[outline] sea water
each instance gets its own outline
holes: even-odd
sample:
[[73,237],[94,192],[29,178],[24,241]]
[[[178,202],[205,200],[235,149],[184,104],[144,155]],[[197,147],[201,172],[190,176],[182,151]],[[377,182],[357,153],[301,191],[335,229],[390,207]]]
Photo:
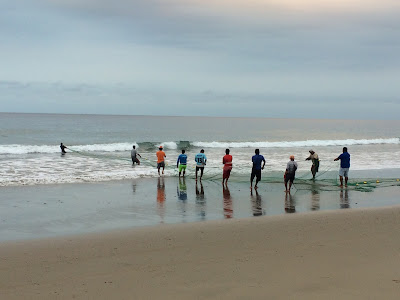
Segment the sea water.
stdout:
[[[351,157],[351,172],[370,171],[371,178],[395,176],[400,167],[400,144],[399,135],[400,121],[285,119],[206,117],[178,117],[90,115],[34,114],[0,113],[0,186],[14,186],[48,184],[60,184],[131,179],[142,177],[158,177],[156,166],[156,156],[159,146],[163,146],[167,157],[165,176],[177,176],[176,159],[184,148],[188,157],[187,177],[194,177],[194,156],[202,149],[206,150],[207,162],[204,179],[219,180],[222,175],[222,159],[226,148],[230,149],[233,160],[232,181],[248,180],[252,165],[251,158],[257,147],[266,160],[266,167],[262,175],[265,180],[276,178],[281,179],[290,155],[294,155],[299,166],[297,177],[310,177],[310,161],[305,161],[311,148],[320,156],[320,173],[336,174],[340,163],[332,161],[342,152],[342,147],[347,147]],[[134,144],[139,152],[141,165],[132,167],[130,152]],[[59,146],[62,141],[69,149],[67,155],[62,155]]]

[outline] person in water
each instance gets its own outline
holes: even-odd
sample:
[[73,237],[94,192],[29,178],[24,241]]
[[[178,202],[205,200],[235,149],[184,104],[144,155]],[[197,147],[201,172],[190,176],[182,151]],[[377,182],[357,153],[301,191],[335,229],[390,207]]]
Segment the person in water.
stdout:
[[187,155],[185,154],[185,150],[182,150],[182,154],[179,155],[177,161],[177,167],[179,171],[179,176],[180,178],[182,171],[183,173],[183,177],[185,176],[185,172],[187,165]]
[[139,166],[140,164],[140,162],[138,158],[137,157],[138,155],[141,159],[141,155],[137,152],[136,147],[137,146],[133,145],[133,149],[131,150],[131,154],[132,164],[133,166],[136,162]]
[[204,153],[204,149],[201,149],[200,153],[196,154],[195,158],[196,164],[196,175],[195,179],[197,182],[198,174],[199,169],[200,171],[200,181],[202,178],[203,174],[205,165],[206,165],[207,158],[205,154]]
[[163,150],[163,146],[161,146],[160,145],[159,150],[156,154],[157,158],[157,166],[159,176],[160,174],[160,168],[162,168],[162,174],[164,174],[165,164],[165,159],[166,155],[164,151]]
[[253,163],[250,181],[251,181],[251,185],[250,189],[252,189],[253,185],[253,181],[256,176],[256,182],[254,188],[257,189],[257,185],[258,183],[261,179],[261,171],[264,169],[265,165],[265,160],[263,156],[261,154],[260,156],[260,151],[259,149],[255,149],[255,154],[252,158],[252,163]]
[[349,170],[350,166],[350,155],[347,151],[347,147],[343,147],[343,153],[338,156],[334,161],[340,160],[340,168],[339,172],[340,182],[340,187],[343,187],[343,177],[345,177],[345,187],[347,187],[348,177]]
[[[290,190],[292,185],[295,178],[295,173],[298,167],[297,162],[294,161],[294,158],[295,159],[293,155],[290,156],[290,160],[287,164],[287,165],[284,177],[284,181],[285,185],[286,193],[290,193]],[[289,190],[287,184],[289,181]]]
[[65,149],[69,149],[62,143],[60,145],[62,155],[63,155],[68,152],[65,151]]
[[319,166],[319,158],[317,154],[312,150],[309,150],[310,155],[309,156],[306,160],[311,160],[312,162],[311,171],[313,178],[314,180],[317,172],[318,172]]
[[229,178],[232,168],[232,159],[233,161],[232,155],[228,154],[230,153],[230,150],[228,149],[225,150],[226,155],[223,158],[222,163],[224,164],[223,171],[223,177],[222,184],[224,184],[224,181],[226,186]]

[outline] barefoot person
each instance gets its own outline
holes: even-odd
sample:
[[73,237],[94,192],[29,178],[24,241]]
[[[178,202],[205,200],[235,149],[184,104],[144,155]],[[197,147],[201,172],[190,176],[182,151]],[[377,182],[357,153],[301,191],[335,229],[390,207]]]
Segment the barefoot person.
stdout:
[[[295,178],[295,173],[297,169],[298,165],[296,164],[298,163],[293,160],[295,159],[293,155],[290,156],[290,160],[287,164],[286,171],[285,170],[284,181],[285,185],[286,193],[290,193],[290,190],[292,185]],[[289,181],[289,190],[287,184]]]
[[163,151],[163,147],[161,146],[160,145],[159,150],[156,154],[158,160],[157,161],[157,166],[159,176],[160,174],[160,168],[162,168],[162,174],[164,174],[165,162],[165,160],[164,160],[166,156],[165,152]]
[[252,168],[251,177],[250,182],[251,180],[251,187],[250,187],[252,190],[254,177],[256,177],[256,182],[254,188],[257,189],[257,185],[258,183],[261,179],[261,170],[263,170],[265,165],[265,160],[263,156],[258,153],[260,153],[259,149],[255,149],[255,154],[252,158],[252,162],[253,164]]
[[182,154],[179,155],[177,161],[177,167],[179,171],[179,176],[180,178],[181,174],[183,170],[183,177],[185,176],[185,172],[187,165],[187,155],[185,154],[185,150],[182,150]]
[[204,153],[204,149],[201,149],[200,153],[196,154],[195,158],[196,164],[196,180],[197,182],[198,174],[199,169],[201,173],[200,176],[200,181],[203,175],[204,168],[206,164],[207,158],[205,154]]
[[131,150],[131,154],[132,164],[133,166],[136,162],[139,166],[140,164],[140,162],[137,157],[138,155],[141,159],[141,155],[137,152],[136,147],[137,146],[133,145],[133,149]]
[[228,154],[230,153],[230,150],[228,149],[225,150],[226,155],[223,158],[222,163],[224,164],[223,171],[223,178],[222,183],[223,185],[225,180],[225,185],[227,185],[228,179],[229,179],[232,168],[232,155]]
[[312,150],[309,150],[310,155],[309,156],[306,160],[311,160],[312,162],[311,171],[313,178],[314,180],[317,172],[318,172],[319,166],[319,158],[317,154]]
[[343,177],[345,177],[345,185],[347,188],[348,176],[350,165],[350,155],[347,151],[347,147],[343,147],[343,153],[337,157],[334,161],[340,160],[340,168],[339,172],[340,182],[340,187],[343,187]]

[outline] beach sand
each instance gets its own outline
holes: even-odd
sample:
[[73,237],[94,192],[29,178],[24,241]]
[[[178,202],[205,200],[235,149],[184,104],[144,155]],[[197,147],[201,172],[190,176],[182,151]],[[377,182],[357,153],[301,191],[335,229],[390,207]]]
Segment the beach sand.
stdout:
[[147,227],[103,233],[53,238],[42,240],[6,242],[0,244],[0,299],[399,299],[400,291],[400,205],[396,207],[337,210],[241,219],[223,220]]

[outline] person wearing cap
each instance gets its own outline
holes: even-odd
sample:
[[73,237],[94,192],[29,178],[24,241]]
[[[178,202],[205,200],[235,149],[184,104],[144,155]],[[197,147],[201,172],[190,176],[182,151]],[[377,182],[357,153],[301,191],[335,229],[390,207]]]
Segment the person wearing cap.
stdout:
[[309,150],[310,156],[305,160],[310,160],[312,161],[311,172],[313,176],[313,178],[314,180],[317,172],[318,172],[319,166],[319,158],[317,154],[312,150]]
[[204,149],[201,149],[200,153],[196,154],[195,158],[196,166],[196,180],[197,182],[198,173],[199,169],[201,173],[200,176],[200,181],[203,175],[204,168],[206,164],[207,158],[205,154],[204,153]]
[[157,166],[159,177],[160,175],[160,169],[162,166],[162,174],[164,174],[165,162],[164,157],[165,159],[166,155],[164,151],[163,150],[163,146],[161,146],[160,145],[159,150],[156,154],[157,158]]
[[[286,170],[284,176],[284,180],[286,192],[290,194],[290,190],[292,185],[295,178],[295,173],[298,167],[297,162],[294,161],[294,158],[295,159],[293,155],[290,156],[290,160],[287,164]],[[289,188],[288,190],[287,184],[289,181]]]

